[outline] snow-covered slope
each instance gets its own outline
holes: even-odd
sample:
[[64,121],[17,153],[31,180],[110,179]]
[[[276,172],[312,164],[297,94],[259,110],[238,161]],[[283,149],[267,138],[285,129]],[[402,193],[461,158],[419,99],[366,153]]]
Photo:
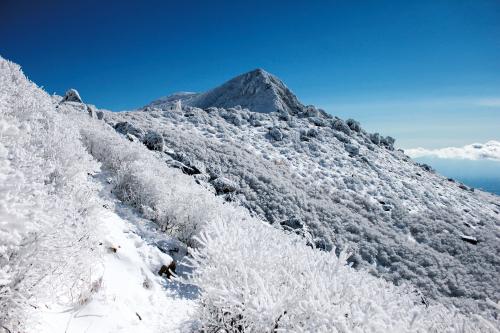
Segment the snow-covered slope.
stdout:
[[[230,201],[238,202],[254,214],[278,227],[306,235],[318,247],[328,250],[335,246],[350,246],[357,250],[351,259],[355,267],[368,269],[373,273],[397,284],[411,282],[428,297],[453,303],[467,309],[473,309],[486,298],[499,299],[500,265],[499,251],[500,197],[469,188],[453,180],[442,177],[426,166],[415,163],[401,151],[393,147],[393,139],[365,132],[354,120],[345,121],[327,115],[311,106],[302,109],[300,113],[291,115],[283,112],[263,113],[240,108],[216,108],[209,104],[210,99],[204,99],[203,104],[189,102],[175,108],[159,104],[145,112],[126,112],[106,114],[105,118],[124,134],[124,123],[140,138],[149,131],[163,138],[166,159]],[[231,89],[216,88],[218,98],[231,101],[235,98]],[[268,75],[252,72],[238,77],[220,87],[234,86],[232,82],[245,83],[245,77]],[[246,105],[260,105],[260,95],[245,94]],[[266,90],[265,82],[259,87],[251,86],[252,90]],[[185,105],[203,105],[205,109]],[[238,101],[222,105],[242,104]]]
[[[196,326],[192,318],[195,311],[195,299],[156,274],[163,264],[167,265],[173,260],[170,256],[160,251],[156,243],[169,241],[169,237],[155,232],[143,233],[143,228],[148,229],[147,221],[137,218],[133,218],[135,214],[128,214],[123,218],[115,212],[103,208],[98,213],[97,223],[99,227],[100,243],[104,250],[101,263],[103,270],[102,274],[94,283],[88,299],[73,307],[47,303],[36,311],[32,311],[27,327],[27,332],[48,333],[123,332],[137,333],[166,332],[192,332]],[[137,225],[130,221],[138,220]]]
[[145,107],[146,109],[151,108],[171,108],[173,103],[180,101],[183,105],[187,105],[201,108],[214,107],[220,107],[225,108],[234,107],[238,105],[256,112],[268,113],[271,112],[285,112],[291,114],[296,114],[302,111],[304,107],[280,79],[261,69],[257,69],[236,77],[218,87],[207,92],[198,94],[194,93],[178,93],[154,101]]
[[169,265],[173,258],[162,252],[159,244],[177,244],[171,237],[151,226],[152,222],[136,217],[137,213],[120,203],[111,193],[116,175],[105,173],[100,164],[88,150],[81,134],[82,129],[93,130],[93,135],[103,141],[106,133],[116,136],[122,144],[122,151],[130,143],[120,138],[111,128],[88,117],[87,112],[90,107],[77,101],[65,101],[61,105],[57,96],[52,98],[25,78],[18,66],[0,58],[0,332],[18,333],[61,332],[73,333],[94,332],[192,332],[195,301],[193,297],[157,274],[162,265]]
[[[0,58],[0,263],[0,330],[11,332],[232,332],[312,332],[387,332],[497,332],[498,322],[490,314],[498,309],[497,299],[487,302],[491,312],[479,315],[459,314],[455,309],[424,299],[411,286],[397,287],[362,270],[355,270],[346,265],[346,252],[340,256],[310,247],[313,238],[272,227],[235,203],[226,202],[239,184],[219,176],[209,183],[202,164],[188,160],[187,156],[167,149],[164,137],[151,130],[143,132],[127,123],[115,127],[128,135],[121,135],[104,121],[113,122],[112,115],[74,98],[51,97],[26,79],[17,65]],[[160,276],[165,266],[171,266],[172,258],[176,260],[178,278],[170,279]],[[167,114],[152,112],[149,118],[138,117],[136,121],[153,122]],[[183,118],[186,114],[180,109],[174,112]],[[287,228],[300,222],[294,220]]]

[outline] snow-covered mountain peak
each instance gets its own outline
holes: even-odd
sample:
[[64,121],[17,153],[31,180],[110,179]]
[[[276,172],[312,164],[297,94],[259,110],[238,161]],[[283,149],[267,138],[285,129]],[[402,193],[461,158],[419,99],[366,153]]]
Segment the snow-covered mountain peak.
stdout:
[[237,106],[248,109],[255,112],[265,113],[276,112],[285,112],[291,114],[297,114],[304,110],[304,106],[283,82],[275,76],[259,68],[238,76],[215,88],[204,93],[178,93],[156,100],[145,107],[150,108],[170,109],[173,105],[179,101],[184,105],[192,106],[202,108],[214,107],[229,108]]
[[[51,96],[26,79],[18,65],[0,58],[0,279],[0,332],[145,332],[245,331],[258,333],[271,330],[313,332],[354,331],[423,332],[498,332],[500,198],[438,175],[429,166],[417,164],[393,145],[395,139],[365,132],[357,121],[328,117],[309,105],[297,117],[275,113],[260,113],[238,108],[199,108],[186,105],[210,94],[180,93],[170,97],[173,108],[148,112],[109,112],[81,102],[76,90],[63,96]],[[259,87],[265,81],[268,90],[284,103],[283,87],[270,74],[257,70],[236,78],[234,84]]]

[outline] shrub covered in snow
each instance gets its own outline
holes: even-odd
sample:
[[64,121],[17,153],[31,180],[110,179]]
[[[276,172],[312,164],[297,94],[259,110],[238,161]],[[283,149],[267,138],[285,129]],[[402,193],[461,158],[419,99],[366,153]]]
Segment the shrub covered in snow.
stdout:
[[355,156],[359,154],[359,147],[355,146],[357,145],[349,144],[345,144],[344,146],[346,151],[350,154],[350,155]]
[[[427,173],[397,151],[377,148],[365,131],[355,132],[342,122],[347,128],[346,132],[311,124],[310,119],[293,116],[287,122],[275,114],[250,113],[240,110],[242,118],[256,119],[265,126],[246,124],[236,127],[220,117],[219,112],[185,117],[192,110],[184,109],[183,113],[166,111],[154,119],[144,112],[107,113],[105,118],[112,123],[126,121],[139,128],[161,131],[164,135],[167,150],[185,154],[189,160],[203,164],[211,178],[225,177],[238,183],[238,195],[227,199],[235,199],[255,215],[273,224],[296,217],[306,225],[318,245],[327,250],[348,245],[360,248],[349,259],[356,268],[363,268],[396,284],[411,282],[429,298],[460,305],[468,311],[477,311],[476,303],[483,304],[485,309],[493,309],[483,302],[486,297],[498,300],[498,277],[499,257],[493,255],[499,248],[495,233],[498,223],[498,197],[464,191],[437,174]],[[481,247],[463,242],[460,235],[469,233],[482,240]],[[286,134],[280,142],[270,140],[268,128],[278,128]],[[344,143],[359,147],[360,156],[348,156]],[[371,135],[372,139],[380,146],[381,135]],[[464,214],[462,208],[470,209],[470,213]],[[337,120],[325,118],[328,124]],[[191,118],[199,118],[195,126]]]
[[198,313],[204,331],[209,332],[437,332],[496,332],[495,324],[481,318],[461,315],[440,305],[427,305],[420,295],[408,286],[396,287],[363,271],[356,271],[346,264],[348,253],[342,252],[338,258],[333,252],[323,252],[307,246],[303,239],[289,235],[234,211],[232,220],[221,219],[207,225],[205,230],[199,238],[200,248],[192,251],[192,264],[195,270],[189,281],[198,285],[202,290]]
[[283,139],[283,135],[282,131],[278,128],[276,127],[274,127],[269,130],[269,134],[272,139],[276,141],[282,141]]
[[394,147],[395,139],[394,138],[390,136],[385,136],[387,137],[381,137],[380,142],[380,144],[386,147],[391,150],[395,148]]
[[[40,305],[50,298],[70,307],[81,302],[93,291],[95,275],[99,273],[99,252],[95,248],[97,228],[93,225],[93,207],[99,199],[98,188],[88,175],[100,166],[109,175],[113,192],[124,202],[134,207],[145,217],[156,222],[164,231],[197,248],[193,252],[194,273],[191,280],[201,288],[199,319],[207,331],[271,332],[276,331],[447,331],[495,330],[491,324],[476,316],[465,317],[438,305],[424,306],[420,297],[407,287],[398,287],[346,266],[346,254],[337,259],[335,252],[321,252],[306,246],[307,242],[323,249],[332,249],[334,236],[339,244],[359,244],[359,249],[350,259],[351,263],[400,284],[411,281],[431,295],[470,296],[469,286],[477,299],[496,292],[491,287],[496,278],[494,247],[476,247],[477,256],[466,255],[474,245],[464,241],[463,236],[474,237],[464,231],[455,239],[450,234],[470,227],[450,223],[448,219],[459,215],[445,204],[452,201],[454,205],[465,202],[446,187],[439,190],[448,195],[443,200],[431,195],[435,189],[413,178],[418,166],[410,163],[400,167],[396,152],[382,150],[380,157],[367,152],[371,160],[356,158],[341,159],[345,148],[332,138],[340,135],[348,142],[346,133],[326,128],[313,140],[301,142],[299,131],[312,125],[305,119],[294,131],[287,127],[287,134],[279,144],[269,142],[267,128],[277,120],[271,114],[254,117],[267,125],[242,134],[248,125],[243,121],[238,128],[224,120],[219,123],[219,108],[213,117],[200,110],[178,108],[164,113],[154,111],[131,117],[159,124],[166,132],[167,146],[186,149],[186,154],[168,153],[202,172],[205,164],[212,180],[225,175],[238,180],[238,191],[253,214],[273,223],[294,216],[314,234],[305,238],[289,235],[249,216],[248,212],[223,202],[179,170],[167,167],[168,154],[150,150],[138,140],[128,140],[105,123],[82,113],[78,103],[54,103],[50,97],[26,80],[16,65],[0,59],[0,306],[0,324],[10,326],[22,320],[31,299]],[[143,125],[127,121],[115,127],[121,133],[144,135]],[[484,211],[476,217],[478,229],[492,224],[484,203]],[[491,244],[493,237],[482,231],[480,244]],[[479,205],[481,201],[468,192],[462,195],[465,199]],[[362,133],[351,137],[357,145],[368,138]],[[235,110],[244,119],[251,119],[248,110]],[[423,210],[422,198],[429,202],[429,211]],[[436,185],[442,185],[436,175],[429,173]],[[130,116],[106,114],[104,119]],[[389,173],[398,174],[397,181],[390,181]],[[259,143],[253,147],[239,137]],[[420,210],[410,215],[406,206]],[[211,131],[198,131],[208,123]],[[477,267],[482,280],[475,279]]]
[[98,167],[79,140],[78,128],[72,123],[65,121],[65,115],[56,112],[51,97],[26,79],[18,66],[0,58],[0,299],[0,323],[2,327],[23,329],[22,325],[30,305],[50,301],[66,306],[76,305],[84,301],[93,288],[93,281],[99,277],[99,253],[95,246],[96,240],[93,211],[97,187],[87,176]]
[[151,154],[143,144],[126,140],[102,122],[94,121],[82,127],[83,141],[91,155],[104,165],[103,166],[112,176],[115,194],[123,201],[137,208],[145,217],[154,221],[166,232],[191,245],[193,235],[198,233],[203,224],[217,216],[217,201],[213,198],[211,193],[197,185],[194,179],[185,175],[178,169],[168,168],[161,158]]
[[379,145],[380,145],[381,139],[381,137],[379,133],[373,133],[371,134],[370,135],[370,139],[374,144]]
[[361,131],[361,127],[359,122],[354,120],[355,119],[347,119],[346,122],[350,129],[356,132],[360,132]]
[[345,133],[343,134],[350,135],[351,133],[351,131],[349,127],[343,120],[339,119],[335,119],[332,123],[332,128],[336,130]]
[[144,137],[143,142],[148,149],[153,150],[159,151],[163,151],[164,147],[164,140],[161,134],[154,131],[148,131]]

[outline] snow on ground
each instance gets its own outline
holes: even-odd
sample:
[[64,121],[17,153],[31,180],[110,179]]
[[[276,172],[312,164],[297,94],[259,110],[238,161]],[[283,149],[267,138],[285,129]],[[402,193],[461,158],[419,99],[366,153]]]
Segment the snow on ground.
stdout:
[[[431,298],[438,299],[475,311],[477,300],[487,297],[499,299],[499,259],[491,254],[498,252],[498,227],[500,223],[500,197],[469,188],[452,179],[448,179],[413,161],[401,151],[372,143],[368,133],[347,128],[344,133],[328,125],[315,125],[317,118],[290,116],[288,120],[277,113],[261,114],[238,108],[225,109],[184,107],[175,109],[106,113],[104,118],[112,125],[125,122],[131,127],[144,132],[153,131],[164,138],[166,153],[178,162],[197,167],[200,171],[195,177],[212,185],[215,178],[225,178],[237,184],[233,192],[220,194],[230,201],[238,202],[254,214],[278,227],[291,219],[297,220],[312,233],[318,247],[327,248],[349,246],[358,249],[351,259],[357,268],[364,268],[397,284],[410,281]],[[464,233],[480,240],[477,244],[466,243],[461,237]],[[269,135],[273,129],[278,129],[284,136],[278,141]],[[358,153],[347,152],[351,145],[360,148]],[[325,119],[334,123],[337,119]]]
[[[24,333],[29,332],[178,332],[191,331],[193,322],[189,320],[194,309],[196,294],[192,287],[179,285],[157,275],[161,266],[169,264],[172,258],[159,249],[175,243],[164,233],[154,229],[151,222],[141,219],[134,211],[114,199],[111,185],[101,172],[101,166],[83,145],[80,130],[93,125],[85,105],[77,102],[65,102],[78,108],[73,114],[60,107],[58,98],[51,97],[26,79],[17,65],[0,58],[0,332]],[[94,135],[105,135],[106,127],[101,123]],[[124,146],[128,141],[122,140]]]
[[116,201],[116,211],[104,208],[99,210],[99,233],[102,237],[99,246],[106,248],[102,264],[103,272],[102,278],[95,287],[96,291],[85,304],[75,308],[67,308],[45,303],[32,313],[39,320],[31,320],[31,326],[27,328],[29,332],[49,333],[118,332],[144,333],[161,332],[192,332],[195,322],[191,319],[195,307],[196,295],[188,289],[178,287],[178,283],[159,276],[158,272],[162,265],[167,265],[173,260],[170,256],[162,252],[156,244],[173,242],[165,234],[155,231],[147,220],[143,220],[128,208]]
[[[378,331],[414,332],[497,331],[498,323],[477,315],[461,314],[438,303],[429,305],[412,286],[399,287],[346,265],[347,255],[337,257],[334,252],[320,251],[311,244],[312,240],[271,226],[235,204],[226,202],[209,190],[205,171],[191,177],[174,168],[169,153],[182,160],[184,155],[164,149],[165,139],[152,132],[145,133],[146,147],[132,135],[122,136],[109,126],[90,105],[49,96],[25,78],[18,66],[0,58],[0,177],[5,183],[0,194],[0,325],[9,332],[190,332],[199,328],[217,332],[227,331],[272,332],[280,330],[291,331],[345,332]],[[269,170],[280,172],[286,179],[290,147],[269,143],[267,129],[248,130],[262,144],[259,148]],[[217,133],[216,139],[232,147],[232,162],[239,157],[238,148],[251,153],[252,149],[245,140],[246,133],[220,122],[208,127],[201,135]],[[191,267],[179,264],[176,272],[185,278],[181,284],[158,276],[159,269],[174,257],[178,264],[187,251],[181,240],[190,245]],[[183,127],[171,120],[172,139],[188,140],[173,134],[182,130],[189,136],[196,126],[190,123]],[[234,183],[212,170],[218,180],[218,191],[230,191]],[[322,167],[298,164],[305,176],[314,169],[313,178],[325,172]],[[191,117],[191,110],[175,109],[179,118]],[[141,120],[151,123],[162,116],[155,112]],[[277,182],[272,190],[281,196],[286,189]],[[273,185],[272,178],[259,176],[259,180]],[[498,309],[496,296],[487,306]],[[246,155],[239,162],[252,165]],[[188,166],[193,171],[202,165],[194,163]],[[297,192],[296,199],[300,203],[304,196]],[[337,153],[340,149],[334,144],[331,150]],[[205,110],[194,110],[204,117]],[[340,164],[351,164],[340,158]],[[261,200],[274,199],[264,195]],[[218,110],[227,117],[226,110]]]

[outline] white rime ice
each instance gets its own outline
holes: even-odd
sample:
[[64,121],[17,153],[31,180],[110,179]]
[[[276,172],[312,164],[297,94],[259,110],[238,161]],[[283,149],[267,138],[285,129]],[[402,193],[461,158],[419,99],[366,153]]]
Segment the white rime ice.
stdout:
[[[271,75],[261,71],[251,72],[271,88],[271,99],[259,83],[249,91],[262,101],[252,101],[246,107],[262,107],[274,113],[256,113],[240,108],[192,107],[187,100],[199,96],[187,92],[172,99],[162,110],[149,107],[149,112],[111,113],[80,102],[49,95],[25,78],[18,65],[0,58],[0,329],[9,332],[455,332],[498,332],[497,247],[498,197],[461,187],[408,160],[403,153],[393,150],[394,139],[364,133],[357,122],[327,117],[321,110],[299,104]],[[428,275],[433,271],[460,295],[450,295]],[[176,260],[176,275],[172,280],[158,274],[163,265],[170,265]],[[204,95],[204,101],[220,101],[218,89]],[[483,282],[478,282],[473,271],[482,265]],[[463,241],[464,236],[477,240],[477,244]],[[458,300],[459,310],[447,298]],[[457,280],[457,273],[463,274],[465,280]],[[438,239],[444,247],[435,248]],[[428,258],[429,264],[419,261]]]
[[[239,107],[222,108],[206,104],[204,109],[191,106],[200,104],[183,102],[183,109],[169,107],[178,96],[173,96],[166,104],[150,105],[144,111],[106,113],[106,121],[113,125],[125,124],[136,132],[153,131],[163,136],[167,162],[178,167],[228,201],[243,205],[253,214],[279,228],[290,229],[290,224],[297,224],[293,231],[308,238],[311,245],[326,250],[349,248],[354,250],[349,260],[355,268],[361,268],[396,284],[410,283],[428,299],[453,304],[466,311],[494,311],[484,300],[500,298],[500,233],[500,200],[497,196],[473,189],[435,173],[429,166],[416,163],[402,151],[394,147],[395,139],[367,132],[354,119],[343,120],[326,114],[317,108],[296,103],[299,112],[275,111],[274,107],[258,112]],[[267,80],[251,79],[253,89],[247,89],[243,83],[254,76],[271,77],[267,74],[253,71],[238,77],[215,89],[221,95],[236,96],[247,105],[253,105],[254,98],[265,99],[270,103],[279,99],[260,95],[256,97],[253,91],[268,90]],[[233,184],[231,191],[219,191],[218,185],[222,179]],[[462,235],[473,237],[477,242],[465,241]]]

